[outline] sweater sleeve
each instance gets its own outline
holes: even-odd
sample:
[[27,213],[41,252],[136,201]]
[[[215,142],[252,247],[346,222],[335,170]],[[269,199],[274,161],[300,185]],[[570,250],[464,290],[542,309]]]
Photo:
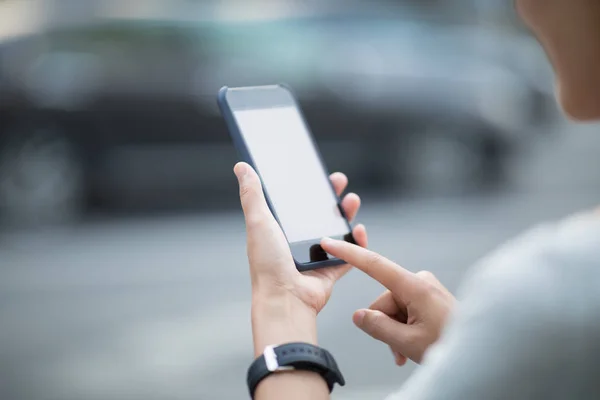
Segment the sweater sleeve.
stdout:
[[548,243],[547,230],[540,229],[516,242],[506,246],[480,264],[463,288],[458,306],[439,342],[430,348],[423,363],[409,379],[399,393],[390,396],[388,400],[407,400],[532,399],[536,398],[551,399],[571,398],[584,368],[577,346],[581,338],[581,322],[585,317],[585,305],[581,301],[582,283],[574,283],[572,274],[559,257],[545,251]]

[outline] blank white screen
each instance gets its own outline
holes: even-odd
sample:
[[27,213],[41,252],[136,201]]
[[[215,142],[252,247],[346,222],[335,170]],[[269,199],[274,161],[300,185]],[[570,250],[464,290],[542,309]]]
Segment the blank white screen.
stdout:
[[337,200],[325,174],[315,148],[298,111],[295,107],[279,107],[266,109],[236,111],[234,115],[246,144],[289,242],[296,242],[320,238],[326,236],[339,236],[348,233],[348,227],[337,206]]

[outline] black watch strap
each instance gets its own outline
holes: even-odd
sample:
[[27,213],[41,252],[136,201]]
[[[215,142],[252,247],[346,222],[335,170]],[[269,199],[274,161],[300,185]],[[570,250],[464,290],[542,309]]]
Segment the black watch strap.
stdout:
[[256,388],[260,382],[270,374],[282,371],[297,370],[311,371],[319,373],[325,380],[331,392],[335,383],[345,386],[345,381],[332,355],[326,350],[310,344],[304,343],[291,343],[278,346],[267,346],[262,356],[258,357],[251,365],[248,371],[247,378],[247,382],[251,397],[253,399]]

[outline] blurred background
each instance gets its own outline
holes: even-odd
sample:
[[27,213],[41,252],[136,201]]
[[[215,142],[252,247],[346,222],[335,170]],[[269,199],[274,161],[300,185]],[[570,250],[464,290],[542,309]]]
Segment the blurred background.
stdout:
[[[245,373],[252,356],[244,230],[232,168],[237,158],[215,103],[219,87],[287,82],[294,88],[330,170],[342,170],[351,178],[350,190],[361,193],[364,205],[358,219],[369,227],[372,248],[413,270],[431,269],[453,292],[469,267],[481,256],[528,226],[594,206],[600,198],[600,136],[595,125],[576,126],[563,120],[554,102],[552,71],[541,48],[519,23],[510,1],[484,0],[0,0],[0,399],[246,399]],[[415,366],[396,368],[388,349],[352,327],[351,312],[370,304],[383,288],[353,271],[341,281],[320,320],[320,343],[335,354],[349,384],[335,392],[335,399],[377,399],[401,385]]]

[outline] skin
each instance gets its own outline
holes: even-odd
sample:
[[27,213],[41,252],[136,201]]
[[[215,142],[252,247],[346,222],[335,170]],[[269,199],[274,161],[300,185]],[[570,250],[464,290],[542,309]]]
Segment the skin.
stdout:
[[576,120],[589,121],[600,119],[600,3],[596,0],[516,0],[516,7],[523,20],[537,37],[547,53],[549,58],[555,69],[557,85],[557,96],[560,103],[567,115]]
[[[245,218],[248,239],[247,246],[252,287],[252,322],[255,356],[261,355],[266,346],[299,341],[318,345],[317,337],[316,317],[330,297],[334,283],[350,270],[350,265],[307,272],[302,274],[297,271],[284,235],[266,204],[260,180],[255,171],[246,163],[238,163],[234,169],[240,188],[240,196]],[[323,379],[315,373],[298,371],[273,374],[265,379],[258,386],[255,395],[256,399],[277,399],[282,392],[287,393],[286,398],[291,400],[300,399],[329,399],[329,391]],[[350,193],[343,198],[342,205],[349,219],[354,218],[360,206],[360,199],[357,195]],[[335,191],[340,195],[346,188],[348,181],[345,175],[338,173],[330,175]],[[352,231],[359,246],[367,246],[367,235],[364,226],[358,224]]]
[[[350,269],[349,265],[300,274],[296,269],[284,235],[270,212],[264,198],[260,180],[252,168],[246,164],[240,163],[233,168],[240,184],[240,195],[246,221],[248,241],[248,254],[252,284],[252,322],[255,356],[262,354],[265,346],[299,341],[317,344],[316,316],[330,298],[334,283]],[[455,299],[430,272],[412,273],[391,261],[367,249],[367,235],[364,226],[358,224],[353,231],[359,246],[324,238],[321,245],[329,253],[347,261],[356,268],[382,284],[387,290],[367,308],[356,311],[353,316],[354,323],[366,333],[390,346],[397,364],[402,365],[409,359],[419,363],[429,347],[436,342],[455,303]],[[600,0],[516,0],[516,6],[523,19],[543,45],[556,72],[558,99],[567,115],[576,120],[587,121],[600,119]],[[330,398],[324,379],[312,372],[294,371],[273,374],[259,384],[255,398],[259,400],[280,399],[283,392],[288,400],[321,400]],[[355,217],[360,207],[360,198],[353,193],[343,197],[342,205],[351,219]],[[342,174],[337,173],[330,177],[339,196],[345,189],[349,180]]]
[[[316,323],[317,315],[328,301],[334,285],[351,267],[347,265],[300,273],[296,269],[285,236],[267,206],[259,177],[251,167],[243,162],[235,166],[234,171],[239,180],[241,202],[245,217],[248,240],[247,246],[252,286],[252,322],[255,357],[259,356],[267,345],[275,345],[298,341],[318,345]],[[399,365],[403,364],[408,357],[419,363],[426,349],[437,339],[454,302],[454,298],[430,273],[424,272],[414,274],[371,251],[367,250],[367,234],[363,225],[358,225],[352,230],[358,246],[330,239],[323,239],[322,246],[328,253],[346,260],[351,264],[379,282],[388,289],[369,309],[359,310],[354,315],[355,324],[368,334],[390,346]],[[323,379],[315,373],[294,371],[273,374],[259,384],[255,396],[258,400],[275,399],[285,390],[288,399],[329,399],[329,392]],[[360,198],[351,192],[343,198],[342,205],[349,219],[354,219],[360,207]],[[330,177],[337,193],[342,194],[348,181],[344,174],[336,173]]]

